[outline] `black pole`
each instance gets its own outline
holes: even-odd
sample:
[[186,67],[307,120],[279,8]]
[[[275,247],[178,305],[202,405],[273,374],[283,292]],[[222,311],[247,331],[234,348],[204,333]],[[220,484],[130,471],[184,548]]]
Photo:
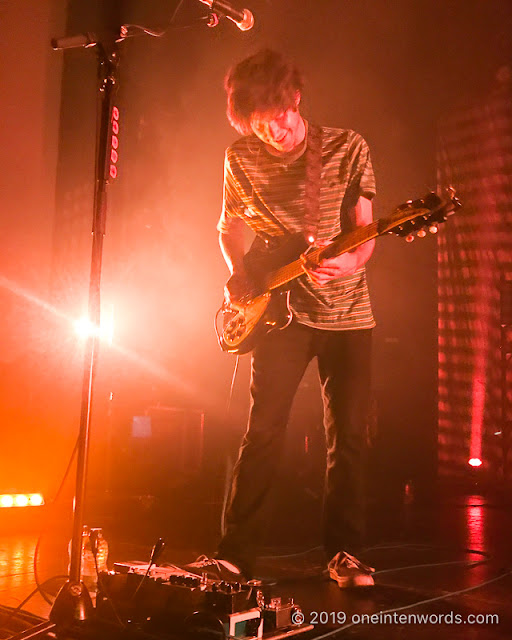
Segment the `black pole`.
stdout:
[[80,419],[78,442],[76,481],[72,538],[71,543],[69,577],[59,592],[50,613],[50,620],[58,625],[66,626],[89,618],[93,610],[91,598],[81,579],[82,537],[86,489],[93,390],[99,344],[98,330],[100,325],[101,307],[101,281],[103,246],[106,224],[107,200],[107,186],[109,181],[108,162],[110,155],[109,135],[110,131],[118,58],[116,43],[113,39],[104,43],[95,43],[98,59],[98,86],[99,90],[94,203],[92,233],[92,247],[89,289],[88,314],[89,324],[92,330],[86,341],[84,357]]

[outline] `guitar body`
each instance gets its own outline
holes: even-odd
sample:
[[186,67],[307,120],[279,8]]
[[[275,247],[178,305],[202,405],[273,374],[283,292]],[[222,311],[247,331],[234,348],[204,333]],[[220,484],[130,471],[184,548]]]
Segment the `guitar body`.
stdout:
[[224,329],[220,338],[220,345],[223,351],[240,355],[247,353],[253,349],[257,341],[264,335],[274,329],[282,329],[289,325],[292,319],[292,313],[289,307],[289,291],[278,291],[280,292],[265,293],[247,301],[232,304],[224,311],[225,315]]
[[367,225],[337,236],[327,245],[310,249],[307,245],[302,234],[293,234],[281,240],[281,245],[271,251],[258,237],[244,259],[245,268],[253,284],[253,292],[235,303],[225,303],[219,311],[223,314],[224,321],[222,332],[217,331],[220,346],[223,351],[242,355],[252,350],[260,337],[274,329],[281,329],[289,325],[292,319],[289,301],[288,283],[304,274],[301,254],[308,250],[308,262],[314,264],[355,249],[371,239],[388,234],[394,234],[411,239],[416,235],[423,238],[426,229],[433,233],[437,232],[438,225],[442,223],[462,205],[450,187],[447,199],[443,200],[433,193],[428,193],[424,198],[401,204],[388,218],[381,218]]
[[244,267],[253,285],[253,293],[239,301],[230,304],[223,309],[224,315],[223,330],[219,345],[225,351],[237,354],[243,354],[252,350],[260,337],[274,329],[283,329],[292,321],[292,313],[289,307],[289,291],[281,287],[271,291],[267,289],[266,275],[296,259],[308,248],[302,233],[297,233],[277,240],[272,248],[268,247],[263,240],[257,237],[244,258]]

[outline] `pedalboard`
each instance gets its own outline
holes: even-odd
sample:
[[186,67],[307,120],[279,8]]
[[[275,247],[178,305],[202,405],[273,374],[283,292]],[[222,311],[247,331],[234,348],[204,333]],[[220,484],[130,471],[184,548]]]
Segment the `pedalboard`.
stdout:
[[156,638],[188,640],[224,640],[235,638],[243,640],[267,640],[290,637],[312,629],[311,625],[293,623],[301,609],[290,599],[283,602],[281,598],[270,595],[267,589],[257,580],[246,583],[213,580],[205,574],[200,576],[173,565],[148,567],[145,563],[115,563],[113,571],[102,573],[96,603],[97,620],[115,625],[120,622],[125,629],[152,635]]

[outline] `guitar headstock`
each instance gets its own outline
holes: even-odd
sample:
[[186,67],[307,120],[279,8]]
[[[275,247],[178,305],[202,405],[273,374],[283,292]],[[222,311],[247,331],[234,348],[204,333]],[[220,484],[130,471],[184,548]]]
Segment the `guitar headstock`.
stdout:
[[444,223],[448,217],[461,207],[461,203],[456,196],[454,188],[449,188],[445,199],[432,192],[428,193],[424,198],[409,201],[399,206],[391,216],[379,219],[379,235],[387,233],[398,235],[406,238],[409,242],[414,240],[415,236],[424,237],[428,231],[436,233],[440,224]]

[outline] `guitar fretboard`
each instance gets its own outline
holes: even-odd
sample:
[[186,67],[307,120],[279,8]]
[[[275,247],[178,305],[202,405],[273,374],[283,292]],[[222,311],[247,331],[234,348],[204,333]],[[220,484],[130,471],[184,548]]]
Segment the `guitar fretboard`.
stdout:
[[[326,257],[333,257],[349,251],[380,235],[379,228],[379,219],[367,225],[357,228],[351,232],[342,236],[335,240],[326,247],[318,248],[308,253],[308,260],[314,263]],[[265,287],[268,291],[273,290],[285,284],[298,277],[304,273],[303,264],[302,259],[298,259],[293,262],[286,265],[269,274],[265,283]]]

